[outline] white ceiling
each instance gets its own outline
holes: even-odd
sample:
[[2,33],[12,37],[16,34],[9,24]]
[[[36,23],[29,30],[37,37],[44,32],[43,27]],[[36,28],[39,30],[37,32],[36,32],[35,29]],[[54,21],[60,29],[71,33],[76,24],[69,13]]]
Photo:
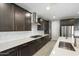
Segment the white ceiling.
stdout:
[[[38,15],[39,16],[45,18],[43,19],[52,20],[59,20],[65,18],[75,18],[79,17],[79,14],[76,12],[79,12],[79,3],[15,3],[18,5],[32,12],[36,12]],[[47,5],[48,6],[50,6],[50,10],[46,10]],[[53,16],[56,16],[56,19],[53,19]]]

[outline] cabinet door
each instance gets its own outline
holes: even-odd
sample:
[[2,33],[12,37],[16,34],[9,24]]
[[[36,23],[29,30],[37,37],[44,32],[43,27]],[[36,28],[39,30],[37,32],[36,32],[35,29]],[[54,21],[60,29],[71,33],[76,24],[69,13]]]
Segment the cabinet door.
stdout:
[[37,30],[44,30],[44,23],[43,19],[39,18],[38,19],[38,23],[40,23],[40,25],[37,25]]
[[14,30],[14,25],[13,27],[14,23],[14,13],[13,6],[14,5],[10,4],[1,3],[0,6],[0,31],[10,31]]
[[25,44],[24,44],[22,45],[21,46],[19,51],[19,55],[22,56],[29,56],[30,54],[29,46]]
[[46,37],[42,37],[41,40],[41,44],[39,45],[44,46],[49,40],[50,42],[49,36],[44,36]]
[[26,14],[25,22],[25,30],[27,31],[31,31],[31,15],[30,13],[26,12],[27,15],[27,13],[30,14],[30,16],[27,16]]
[[22,54],[19,55],[24,56],[31,56],[37,51],[37,47],[39,47],[35,44],[37,43],[38,44],[36,40],[29,42],[22,45],[21,45],[20,49],[20,53]]
[[13,49],[8,55],[9,56],[18,56],[18,50]]
[[76,20],[75,18],[74,30],[79,30],[79,18],[77,18]]
[[60,23],[61,26],[71,26],[75,24],[75,19],[63,19],[65,20],[61,20]]
[[49,34],[49,21],[44,20],[44,32],[45,34]]
[[35,52],[35,48],[33,43],[35,42],[33,41],[26,43],[20,46],[20,55],[23,56],[30,56],[34,54]]
[[9,49],[5,51],[0,52],[0,56],[17,56],[18,54],[18,49],[16,48],[12,48],[10,49]]
[[21,31],[25,30],[25,15],[24,10],[17,6],[14,6],[15,14],[15,31]]

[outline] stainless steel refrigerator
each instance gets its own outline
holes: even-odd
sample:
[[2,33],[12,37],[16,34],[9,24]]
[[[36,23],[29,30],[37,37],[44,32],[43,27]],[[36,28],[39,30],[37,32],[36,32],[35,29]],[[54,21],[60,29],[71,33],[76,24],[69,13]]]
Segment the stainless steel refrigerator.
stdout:
[[73,37],[74,33],[74,26],[61,26],[61,36],[64,37]]

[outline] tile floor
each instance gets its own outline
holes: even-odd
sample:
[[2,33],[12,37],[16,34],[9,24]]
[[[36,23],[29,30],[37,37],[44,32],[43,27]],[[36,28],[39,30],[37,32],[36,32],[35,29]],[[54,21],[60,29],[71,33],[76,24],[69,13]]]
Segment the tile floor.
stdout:
[[34,56],[49,56],[56,42],[56,40],[53,40],[49,41],[46,45],[33,55]]

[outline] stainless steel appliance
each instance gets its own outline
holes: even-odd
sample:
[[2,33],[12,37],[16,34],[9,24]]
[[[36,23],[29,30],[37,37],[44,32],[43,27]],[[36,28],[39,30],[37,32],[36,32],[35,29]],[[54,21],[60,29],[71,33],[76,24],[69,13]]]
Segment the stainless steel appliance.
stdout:
[[61,26],[61,36],[66,37],[66,38],[69,37],[73,37],[74,33],[74,26]]

